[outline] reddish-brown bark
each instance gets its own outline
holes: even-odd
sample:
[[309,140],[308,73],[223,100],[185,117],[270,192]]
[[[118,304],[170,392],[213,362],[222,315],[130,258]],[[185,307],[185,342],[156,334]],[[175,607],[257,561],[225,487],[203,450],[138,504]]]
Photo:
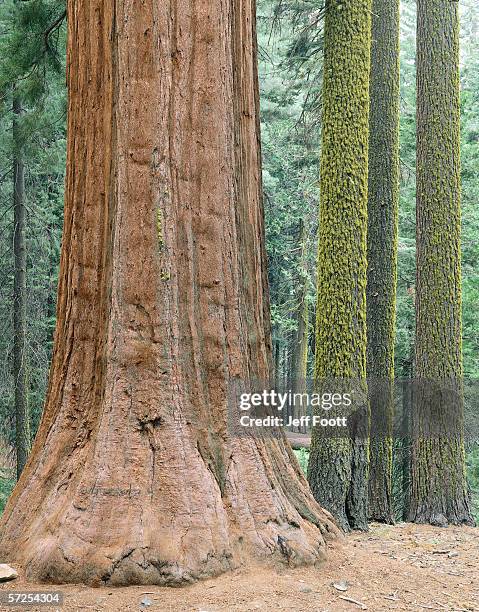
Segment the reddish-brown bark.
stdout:
[[3,516],[0,543],[1,558],[24,564],[28,577],[42,581],[124,584],[179,584],[222,572],[245,560],[287,558],[292,563],[314,562],[324,557],[325,535],[338,533],[331,519],[313,500],[285,439],[264,441],[231,435],[227,426],[228,381],[268,378],[270,371],[270,343],[261,198],[253,1],[215,0],[116,0],[69,0],[68,80],[69,84],[68,164],[55,348],[45,411],[29,462]]

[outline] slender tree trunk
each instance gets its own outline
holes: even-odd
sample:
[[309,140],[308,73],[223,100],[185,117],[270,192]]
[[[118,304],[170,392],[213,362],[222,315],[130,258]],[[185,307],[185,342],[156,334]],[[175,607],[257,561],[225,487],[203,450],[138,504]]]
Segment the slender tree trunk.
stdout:
[[48,246],[48,262],[49,266],[48,273],[48,291],[46,309],[47,324],[46,329],[46,342],[48,346],[51,346],[52,340],[52,322],[55,318],[55,291],[56,263],[57,265],[54,243],[54,226],[49,224],[47,228]]
[[25,239],[26,221],[23,148],[18,123],[22,110],[21,99],[14,94],[13,105],[13,188],[14,210],[14,232],[13,236],[14,250],[14,287],[13,304],[14,326],[13,365],[15,388],[16,453],[17,461],[17,478],[19,478],[26,464],[30,448],[30,435],[28,401],[28,374],[26,343],[26,243]]
[[401,464],[402,480],[402,508],[403,506],[402,515],[403,520],[408,520],[409,516],[410,500],[411,462],[411,451],[412,425],[411,421],[413,401],[413,359],[412,355],[415,347],[411,347],[411,359],[405,365],[403,374],[402,389],[402,460]]
[[94,584],[181,584],[219,573],[253,557],[260,560],[285,559],[294,564],[314,562],[324,556],[324,535],[337,533],[331,518],[314,501],[285,437],[267,439],[235,434],[228,424],[235,412],[228,402],[230,382],[271,381],[272,366],[261,191],[254,3],[213,0],[178,0],[168,3],[126,0],[68,1],[68,69],[69,95],[68,150],[65,209],[55,345],[46,407],[31,457],[2,517],[0,556],[24,564],[29,579]]
[[[287,355],[287,365],[286,386],[285,391],[288,392],[292,390],[294,377],[294,352],[295,334],[292,330],[288,332]],[[289,398],[286,407],[286,419],[289,420],[294,414],[294,406]]]
[[275,388],[278,389],[280,388],[281,380],[281,353],[279,340],[275,340],[274,345],[274,355],[275,377]]
[[367,323],[368,337],[367,368],[371,413],[370,469],[369,480],[369,518],[386,523],[393,523],[392,496],[392,434],[397,266],[397,232],[399,185],[399,0],[373,0],[370,93],[368,215],[368,269],[367,292]]
[[368,142],[371,0],[327,0],[326,5],[324,43],[324,63],[320,222],[318,268],[318,288],[315,375],[318,386],[326,385],[325,391],[336,392],[341,385],[358,387],[354,403],[354,413],[349,415],[351,436],[341,432],[321,432],[318,428],[313,431],[308,476],[311,488],[317,500],[335,515],[343,528],[367,529],[368,466],[366,376],[366,318]]
[[[297,327],[295,336],[293,338],[292,361],[292,390],[293,394],[301,394],[306,393],[307,389],[306,381],[307,375],[308,339],[308,333],[309,319],[307,295],[308,289],[307,246],[307,234],[305,222],[301,221],[300,225],[299,238],[301,249],[301,265],[300,272],[298,276],[296,296],[297,300]],[[295,403],[293,413],[294,417],[298,417],[305,413],[298,401]]]
[[417,383],[414,394],[410,519],[415,522],[438,525],[472,523],[465,474],[463,431],[463,379],[461,326],[460,173],[459,37],[458,4],[447,0],[419,0],[417,24],[417,248],[416,333],[416,371]]

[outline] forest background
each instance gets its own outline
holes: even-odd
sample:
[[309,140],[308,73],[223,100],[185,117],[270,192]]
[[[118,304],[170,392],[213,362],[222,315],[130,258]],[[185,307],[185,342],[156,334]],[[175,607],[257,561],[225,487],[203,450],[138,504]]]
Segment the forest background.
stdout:
[[[26,397],[32,438],[38,426],[45,396],[55,320],[55,303],[62,224],[66,141],[65,16],[63,4],[46,0],[22,2],[0,1],[0,420],[0,510],[15,483],[15,400],[15,326],[24,321],[26,343],[22,363],[27,392]],[[259,0],[258,5],[258,29],[264,190],[274,352],[277,381],[287,382],[294,374],[299,331],[304,335],[307,351],[306,374],[313,372],[318,217],[322,55],[322,0]],[[473,411],[479,372],[479,182],[479,7],[476,0],[461,0],[461,85],[463,261],[463,343],[466,384],[466,410]],[[413,375],[415,273],[415,107],[415,2],[403,0],[401,10],[400,186],[396,360],[396,377],[408,379]],[[25,187],[25,213],[24,226],[26,265],[24,293],[18,300],[18,244],[14,240],[13,173],[19,159],[24,167]],[[467,441],[467,464],[475,517],[479,521],[479,444]],[[399,440],[395,445],[394,493],[397,518],[401,518],[404,450]],[[307,451],[299,451],[303,467],[307,459]],[[23,316],[18,317],[18,305],[26,307]],[[21,108],[15,107],[14,98],[21,99]]]

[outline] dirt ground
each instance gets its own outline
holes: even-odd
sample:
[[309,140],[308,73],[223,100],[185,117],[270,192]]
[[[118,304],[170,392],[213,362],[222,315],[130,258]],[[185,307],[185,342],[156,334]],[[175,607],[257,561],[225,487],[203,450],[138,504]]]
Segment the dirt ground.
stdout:
[[[58,612],[99,611],[121,612],[147,610],[153,612],[221,612],[278,611],[353,612],[361,609],[376,612],[384,610],[417,611],[424,610],[479,611],[479,529],[467,528],[440,529],[427,526],[402,524],[392,527],[372,524],[369,534],[353,533],[342,543],[335,543],[327,562],[319,568],[251,570],[242,569],[209,581],[179,589],[154,587],[106,588],[93,589],[81,586],[62,586],[55,589],[63,591],[65,600]],[[3,591],[55,590],[54,586],[34,585],[21,579],[21,568],[20,579],[0,586]],[[55,608],[34,606],[24,607],[1,607],[2,610],[22,610],[47,611]]]

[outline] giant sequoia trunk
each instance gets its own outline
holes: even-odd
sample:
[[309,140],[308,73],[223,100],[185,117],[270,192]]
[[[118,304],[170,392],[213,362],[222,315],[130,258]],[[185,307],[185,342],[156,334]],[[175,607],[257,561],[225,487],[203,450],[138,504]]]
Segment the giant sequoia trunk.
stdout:
[[[327,0],[325,13],[323,107],[321,165],[321,190],[318,269],[318,285],[315,375],[318,386],[327,383],[326,393],[339,391],[339,385],[356,386],[364,394],[366,371],[366,282],[367,268],[366,255],[368,172],[368,140],[371,0]],[[334,431],[324,435],[318,428],[313,431],[308,477],[315,498],[335,515],[344,528],[367,528],[367,490],[368,468],[367,429],[367,402],[355,401],[356,412],[350,415],[351,437]]]
[[68,1],[68,78],[69,86],[68,163],[56,335],[46,408],[30,459],[2,519],[0,557],[24,564],[28,578],[45,581],[126,584],[138,583],[179,584],[221,572],[252,556],[266,559],[283,558],[292,563],[313,562],[324,557],[325,535],[337,533],[329,515],[316,504],[285,439],[267,440],[232,436],[227,425],[228,382],[269,378],[271,365],[262,217],[255,56],[254,3],[217,0],[175,0],[169,3],[125,0]]
[[392,431],[397,265],[397,224],[399,189],[399,0],[373,0],[370,93],[368,216],[367,330],[368,334],[367,365],[371,413],[370,467],[369,482],[369,515],[371,519],[389,523],[393,521],[392,510]]
[[458,3],[447,0],[418,0],[417,64],[417,259],[416,324],[416,375],[418,380],[414,393],[412,436],[410,520],[441,525],[471,523],[465,474],[463,432],[463,377],[461,331],[460,166],[459,45]]

